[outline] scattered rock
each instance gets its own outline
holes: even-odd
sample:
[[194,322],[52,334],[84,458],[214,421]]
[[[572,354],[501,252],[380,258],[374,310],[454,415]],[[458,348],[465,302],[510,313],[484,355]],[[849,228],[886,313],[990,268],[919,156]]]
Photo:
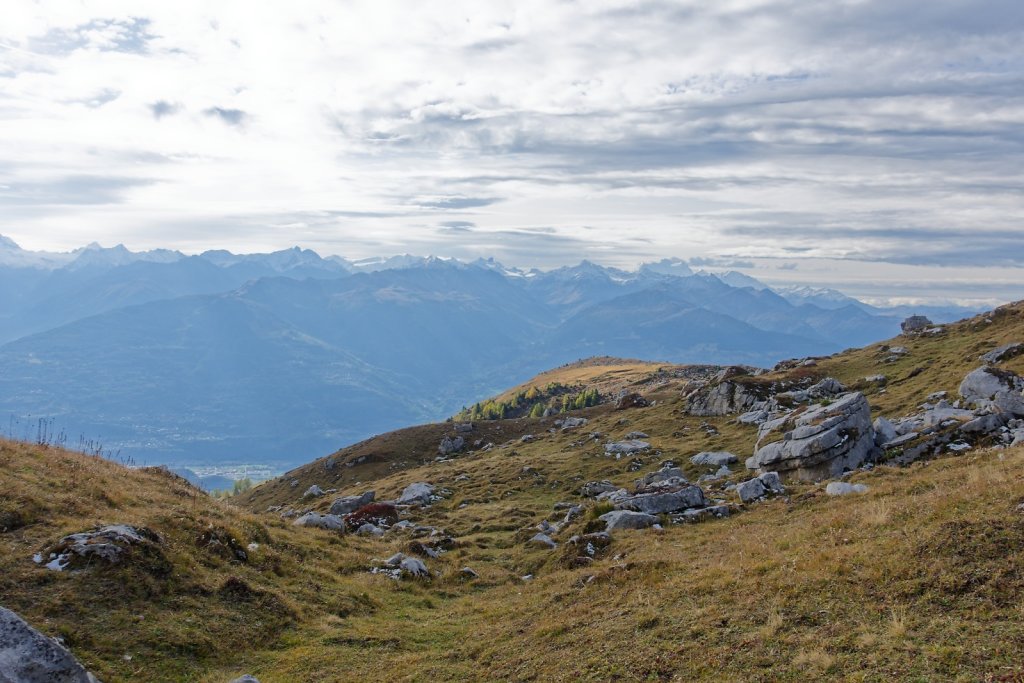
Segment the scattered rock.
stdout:
[[880,446],[897,438],[897,434],[895,426],[887,419],[883,417],[877,417],[872,425],[875,433],[875,443]]
[[257,678],[249,674],[246,674],[242,676],[231,681],[231,683],[260,683]]
[[462,578],[471,580],[480,578],[478,572],[467,566],[459,570],[459,574]]
[[606,443],[604,449],[607,454],[631,454],[643,451],[650,448],[650,443],[639,440],[625,440],[623,441]]
[[454,423],[454,431],[458,434],[470,433],[474,431],[474,425],[471,421],[466,423]]
[[691,457],[690,460],[693,465],[700,466],[716,467],[717,468],[738,462],[738,457],[732,453],[721,451],[714,451],[710,452],[701,452]]
[[637,529],[647,528],[658,522],[658,517],[640,512],[625,510],[616,510],[603,514],[598,518],[606,524],[606,532],[610,532],[618,530]]
[[0,607],[0,682],[9,683],[98,683],[97,679],[83,667],[69,651],[54,639],[47,637],[31,626],[19,616],[6,608]]
[[563,431],[569,430],[584,426],[588,423],[588,419],[580,417],[567,417],[559,421],[556,421],[556,425],[560,426]]
[[826,487],[825,493],[830,496],[839,496],[857,493],[863,493],[868,491],[868,486],[861,484],[852,484],[848,482],[830,482]]
[[628,393],[617,399],[615,406],[615,410],[622,410],[636,408],[647,407],[649,404],[647,400],[638,393]]
[[760,475],[758,478],[768,492],[775,494],[782,494],[786,491],[777,472],[767,472]]
[[1020,342],[1013,342],[998,347],[980,356],[980,359],[987,363],[998,363],[1012,358],[1024,353],[1024,343]]
[[624,440],[637,440],[649,438],[647,434],[641,431],[631,431],[624,436]]
[[426,505],[430,503],[435,490],[434,486],[425,482],[416,482],[406,487],[396,502],[400,505]]
[[356,529],[356,534],[360,536],[367,536],[382,537],[385,533],[383,529],[371,523],[364,523]]
[[767,490],[759,478],[755,478],[741,483],[736,486],[736,491],[742,503],[747,503],[752,502],[760,499],[766,496]]
[[345,515],[350,513],[375,501],[375,491],[368,491],[356,496],[346,496],[335,499],[330,508],[329,512],[334,515]]
[[584,484],[580,489],[580,495],[587,497],[595,497],[603,493],[615,491],[619,488],[606,479],[601,481],[594,481]]
[[663,488],[667,486],[677,486],[687,484],[688,482],[682,470],[677,467],[662,467],[660,470],[650,473],[635,481],[635,489],[638,494],[656,488]]
[[296,526],[319,528],[330,530],[345,531],[345,524],[344,520],[341,516],[330,514],[323,515],[314,512],[310,512],[296,519],[293,523]]
[[303,495],[304,498],[309,497],[319,497],[324,495],[324,491],[317,485],[313,484],[307,489]]
[[528,542],[533,545],[541,546],[549,549],[553,549],[557,547],[557,544],[551,537],[544,533],[539,533],[530,538]]

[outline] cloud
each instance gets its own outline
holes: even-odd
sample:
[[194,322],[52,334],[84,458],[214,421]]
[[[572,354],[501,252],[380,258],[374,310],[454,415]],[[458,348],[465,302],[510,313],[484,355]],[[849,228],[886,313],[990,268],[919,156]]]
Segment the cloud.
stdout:
[[428,200],[420,200],[416,202],[419,206],[428,208],[457,210],[464,209],[479,208],[489,206],[501,200],[500,199],[491,197],[443,197],[438,199]]
[[[774,258],[801,265],[816,258],[907,267],[972,268],[979,283],[994,264],[1021,265],[1021,249],[1014,244],[1024,210],[1024,55],[1024,5],[1014,0],[993,0],[981,11],[970,3],[897,0],[810,4],[779,0],[703,3],[687,0],[487,3],[453,0],[442,12],[428,3],[312,0],[301,7],[279,2],[256,13],[246,6],[190,0],[145,6],[122,0],[97,4],[40,0],[8,15],[0,28],[0,142],[11,167],[0,172],[0,205],[40,247],[69,248],[94,240],[152,245],[163,237],[203,245],[214,239],[238,251],[307,244],[338,245],[350,253],[415,245],[427,253],[507,256],[523,266],[586,257],[621,266],[671,256],[743,263]],[[91,193],[66,179],[96,176],[96,169],[133,184],[100,186]],[[246,132],[229,136],[212,120]],[[73,205],[80,211],[55,214],[55,207]]]
[[166,116],[174,115],[179,112],[181,108],[180,105],[163,100],[159,100],[148,105],[154,117],[158,120]]
[[211,107],[202,111],[206,116],[218,118],[228,125],[235,126],[240,126],[244,124],[248,118],[248,114],[244,111],[237,109],[217,107]]

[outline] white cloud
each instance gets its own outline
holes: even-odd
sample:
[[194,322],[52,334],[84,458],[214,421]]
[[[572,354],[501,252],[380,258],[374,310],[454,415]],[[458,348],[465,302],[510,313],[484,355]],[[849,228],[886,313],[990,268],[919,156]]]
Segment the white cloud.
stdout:
[[[989,2],[983,12],[970,2],[576,2],[117,2],[65,3],[19,3],[0,26],[0,231],[36,248],[69,248],[94,240],[149,247],[263,249],[300,244],[356,257],[410,246],[444,255],[491,249],[528,266],[587,255],[623,266],[654,256],[868,260],[966,267],[983,283],[991,260],[1024,267],[1024,250],[1011,248],[1023,227],[1024,65],[1024,19],[1020,2]],[[465,231],[436,229],[443,222],[472,222],[471,243]],[[957,247],[975,234],[971,250]]]

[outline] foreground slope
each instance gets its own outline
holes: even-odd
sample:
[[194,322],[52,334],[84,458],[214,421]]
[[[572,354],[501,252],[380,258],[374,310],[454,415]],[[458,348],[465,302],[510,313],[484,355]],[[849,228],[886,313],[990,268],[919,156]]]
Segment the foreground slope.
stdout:
[[[264,682],[373,680],[783,680],[1017,680],[1023,675],[1024,603],[1024,448],[974,448],[958,455],[856,472],[847,480],[869,486],[867,493],[836,498],[824,495],[824,483],[787,483],[787,495],[742,506],[732,492],[716,491],[733,508],[729,518],[612,534],[611,544],[583,563],[568,537],[591,530],[602,507],[579,495],[582,483],[605,479],[625,487],[671,458],[693,479],[706,471],[689,464],[691,454],[711,450],[750,455],[757,430],[730,417],[688,415],[682,391],[691,380],[656,367],[637,367],[605,392],[639,387],[652,406],[617,410],[611,402],[569,414],[589,422],[563,431],[563,416],[483,422],[461,433],[452,422],[408,428],[354,445],[256,488],[230,505],[219,504],[161,472],[134,470],[54,449],[5,444],[0,451],[0,601],[49,634],[62,634],[76,655],[104,680],[229,680],[247,670]],[[853,387],[867,375],[887,374],[888,383],[865,385],[874,415],[903,415],[938,389],[952,390],[985,350],[1024,337],[1024,305],[947,327],[940,335],[894,339],[885,346],[905,345],[907,354],[893,354],[876,345],[757,378],[814,380],[829,374]],[[64,534],[114,522],[143,525],[162,535],[168,570],[144,563],[56,573],[32,561]],[[374,489],[379,500],[396,498],[413,482],[430,482],[440,495],[428,505],[403,507],[400,515],[418,529],[390,530],[379,538],[294,526],[295,514],[328,511],[335,497]],[[398,580],[370,570],[397,551],[414,557],[425,545],[443,553],[422,556],[431,578]],[[582,505],[583,513],[556,534],[554,550],[529,542],[541,522],[563,518],[562,501]],[[651,447],[630,458],[607,457],[602,445],[639,430]],[[584,383],[608,374],[608,366],[580,364],[554,373]],[[242,562],[227,541],[210,543],[209,527],[227,529],[240,547],[259,544]],[[462,434],[465,448],[441,456],[440,442]],[[1004,363],[1006,369],[1024,370],[1020,356]],[[312,485],[337,493],[305,496]],[[740,466],[726,481],[748,478]]]

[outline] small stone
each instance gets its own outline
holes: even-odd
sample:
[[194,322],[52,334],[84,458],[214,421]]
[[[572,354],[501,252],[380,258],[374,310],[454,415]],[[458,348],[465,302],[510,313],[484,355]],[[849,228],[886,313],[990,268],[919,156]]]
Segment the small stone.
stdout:
[[861,484],[853,484],[846,482],[830,482],[826,487],[825,493],[830,496],[840,496],[844,495],[864,493],[869,490],[868,486]]
[[549,535],[542,533],[538,533],[532,537],[529,541],[530,544],[541,546],[551,549],[557,548],[557,544]]
[[762,498],[766,495],[767,491],[762,481],[758,477],[738,484],[736,489],[740,499],[744,503],[753,502]]

